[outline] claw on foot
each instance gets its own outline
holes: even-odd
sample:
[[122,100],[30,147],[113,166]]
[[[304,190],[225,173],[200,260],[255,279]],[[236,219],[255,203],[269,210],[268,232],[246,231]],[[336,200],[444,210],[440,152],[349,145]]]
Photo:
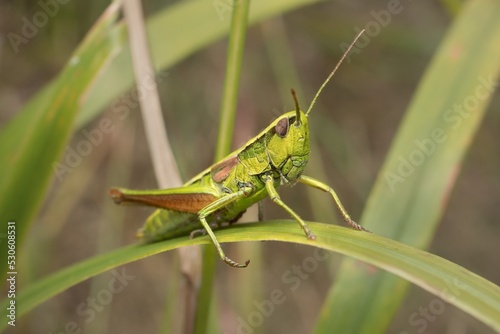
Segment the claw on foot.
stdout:
[[223,260],[224,260],[225,263],[233,267],[238,268],[246,268],[248,265],[250,261],[251,260],[246,260],[244,264],[241,264],[232,260],[226,256]]
[[366,229],[351,219],[345,222],[353,228],[360,231],[364,231],[369,233],[373,233],[372,232]]

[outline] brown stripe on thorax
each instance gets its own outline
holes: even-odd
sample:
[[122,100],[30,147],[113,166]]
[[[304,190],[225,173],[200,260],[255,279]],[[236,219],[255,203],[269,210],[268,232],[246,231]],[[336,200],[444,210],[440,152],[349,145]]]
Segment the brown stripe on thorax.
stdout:
[[219,183],[225,180],[229,175],[233,168],[237,166],[239,162],[238,156],[232,156],[212,166],[211,171],[211,176],[214,181],[218,183]]

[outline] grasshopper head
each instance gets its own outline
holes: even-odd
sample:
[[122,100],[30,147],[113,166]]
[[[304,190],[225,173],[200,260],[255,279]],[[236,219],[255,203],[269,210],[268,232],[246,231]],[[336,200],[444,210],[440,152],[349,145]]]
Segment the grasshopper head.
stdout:
[[292,182],[296,180],[303,172],[308,161],[309,155],[309,131],[307,115],[300,109],[294,91],[292,91],[296,104],[296,110],[287,113],[278,118],[272,125],[271,135],[267,144],[268,155],[273,166],[279,170],[281,174],[287,181]]

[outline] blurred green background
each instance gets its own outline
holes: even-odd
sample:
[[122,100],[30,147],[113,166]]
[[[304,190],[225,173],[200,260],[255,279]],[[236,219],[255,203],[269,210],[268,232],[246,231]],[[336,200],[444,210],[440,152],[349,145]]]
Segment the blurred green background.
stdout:
[[[319,147],[312,149],[308,173],[333,186],[353,218],[358,220],[375,178],[422,74],[462,3],[452,1],[403,2],[403,9],[358,53],[351,56],[324,91],[310,118],[311,134]],[[52,181],[50,192],[25,244],[20,284],[26,284],[75,262],[135,241],[134,234],[152,210],[138,207],[115,207],[107,197],[107,189],[116,185],[134,188],[155,188],[156,184],[139,114],[133,109],[123,120],[109,110],[75,131],[69,146],[74,148],[106,117],[113,119],[114,128],[72,172]],[[248,28],[233,148],[246,142],[282,112],[294,109],[288,88],[294,87],[300,90],[299,98],[303,108],[309,104],[316,90],[342,54],[340,43],[350,43],[358,28],[375,19],[371,13],[387,7],[387,1],[329,1],[303,7]],[[500,131],[499,97],[497,92],[471,146],[448,202],[446,210],[429,251],[457,263],[495,283],[500,283],[498,226],[500,190]],[[98,293],[114,274],[108,273],[81,284],[43,304],[21,320],[19,328],[7,332],[62,333],[67,324],[74,321],[86,333],[156,333],[170,313],[180,322],[183,302],[179,295],[177,303],[169,299],[181,285],[177,252],[170,252],[125,266],[127,273],[135,278],[121,292],[114,294],[111,302],[95,312],[95,319],[78,313],[79,306]],[[10,32],[19,32],[23,25],[23,17],[30,17],[40,9],[38,1],[1,1],[0,9],[0,127],[9,121],[35,93],[57,75],[85,34],[108,5],[104,2],[68,2],[28,43],[20,45],[17,54],[6,35]],[[212,163],[218,124],[218,114],[225,68],[227,41],[226,37],[164,71],[159,88],[166,126],[183,179],[187,180]],[[262,287],[262,296],[253,296],[258,301],[277,288],[286,292],[286,301],[279,306],[258,332],[305,333],[312,329],[341,258],[334,253],[294,291],[282,279],[283,274],[314,254],[314,249],[291,244],[264,243],[260,273],[254,274],[254,284]],[[234,333],[239,317],[244,319],[256,306],[240,306],[237,297],[246,287],[229,284],[245,274],[219,263],[215,289],[222,332]],[[491,329],[446,303],[444,310],[427,322],[425,333],[492,333]],[[422,327],[409,321],[413,314],[431,306],[436,297],[413,286],[390,328],[389,333],[418,333]],[[326,195],[320,194],[312,202],[321,201],[325,212],[313,214],[302,185],[280,189],[283,199],[305,218],[326,222],[334,206]],[[151,15],[174,1],[143,1],[145,12]],[[283,211],[266,201],[266,218],[286,217]],[[292,68],[278,75],[277,65],[288,59],[293,59]],[[283,37],[291,45],[285,56],[279,53]],[[233,245],[224,245],[229,254],[239,251]],[[182,325],[173,323],[172,332],[180,329]]]

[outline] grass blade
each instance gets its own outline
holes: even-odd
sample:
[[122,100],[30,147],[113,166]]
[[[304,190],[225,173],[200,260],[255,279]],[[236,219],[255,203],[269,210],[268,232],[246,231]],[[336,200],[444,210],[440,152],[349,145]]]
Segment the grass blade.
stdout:
[[[281,241],[314,246],[344,254],[391,272],[406,279],[438,296],[442,296],[444,291],[459,291],[447,295],[447,301],[472,315],[495,329],[500,331],[500,287],[447,260],[396,241],[372,234],[359,232],[351,229],[334,225],[307,222],[318,238],[314,241],[307,240],[294,221],[283,220],[237,225],[216,231],[217,239],[222,242],[261,241],[266,240]],[[182,237],[151,244],[136,244],[117,249],[111,252],[99,255],[66,268],[24,289],[18,296],[18,318],[22,316],[32,309],[65,290],[87,279],[112,268],[169,250],[189,245],[210,244],[208,237],[192,238]],[[3,317],[0,323],[0,330],[6,327],[7,318]],[[0,301],[0,308],[7,307],[8,299]]]
[[[214,160],[216,162],[221,160],[231,152],[231,145],[233,134],[241,71],[243,55],[250,4],[250,0],[234,0],[233,7],[231,30],[229,40],[223,93],[221,105],[219,131]],[[212,298],[213,284],[216,266],[214,262],[218,255],[214,247],[210,246],[204,248],[202,270],[202,279],[196,306],[196,310],[195,333],[205,333],[210,312]]]

